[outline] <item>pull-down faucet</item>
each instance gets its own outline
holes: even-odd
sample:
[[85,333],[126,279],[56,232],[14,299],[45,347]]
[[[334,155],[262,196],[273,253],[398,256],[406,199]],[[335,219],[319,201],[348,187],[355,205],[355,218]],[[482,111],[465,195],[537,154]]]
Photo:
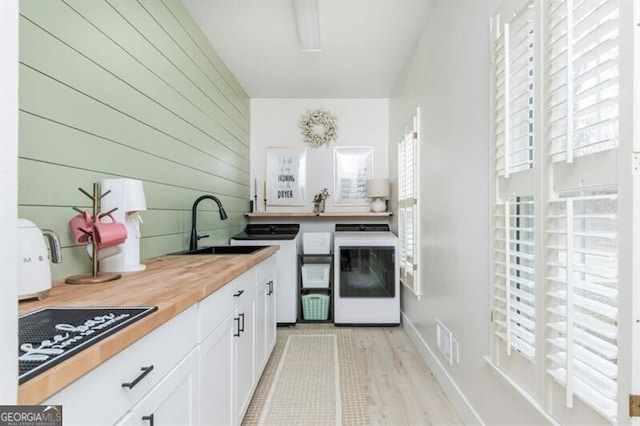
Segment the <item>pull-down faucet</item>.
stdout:
[[192,207],[192,224],[189,250],[193,251],[197,250],[197,241],[202,238],[208,237],[210,235],[204,235],[198,236],[196,229],[196,213],[197,207],[200,202],[205,199],[210,199],[216,202],[219,208],[219,214],[221,220],[226,220],[228,217],[219,199],[212,195],[203,195],[196,199]]

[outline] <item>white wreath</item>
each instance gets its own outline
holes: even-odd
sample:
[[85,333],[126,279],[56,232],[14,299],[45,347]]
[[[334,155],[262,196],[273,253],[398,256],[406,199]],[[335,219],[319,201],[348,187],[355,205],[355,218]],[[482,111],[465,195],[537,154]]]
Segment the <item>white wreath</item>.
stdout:
[[313,148],[316,148],[329,143],[337,138],[337,118],[327,110],[319,109],[314,110],[308,110],[306,114],[302,115],[298,125],[304,137],[304,141]]

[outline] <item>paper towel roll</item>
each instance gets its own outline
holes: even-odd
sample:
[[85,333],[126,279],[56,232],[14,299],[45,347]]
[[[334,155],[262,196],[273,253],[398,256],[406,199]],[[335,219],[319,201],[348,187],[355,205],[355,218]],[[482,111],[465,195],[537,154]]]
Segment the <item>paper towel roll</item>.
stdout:
[[104,194],[108,190],[112,191],[104,197],[101,203],[101,210],[107,211],[115,207],[119,209],[113,213],[114,218],[127,226],[128,238],[124,243],[118,246],[121,250],[120,254],[107,258],[100,262],[100,269],[105,272],[123,272],[145,270],[145,265],[140,264],[140,241],[141,235],[140,226],[142,222],[141,211],[146,211],[146,201],[142,182],[134,179],[124,178],[120,179],[103,179],[101,189]]

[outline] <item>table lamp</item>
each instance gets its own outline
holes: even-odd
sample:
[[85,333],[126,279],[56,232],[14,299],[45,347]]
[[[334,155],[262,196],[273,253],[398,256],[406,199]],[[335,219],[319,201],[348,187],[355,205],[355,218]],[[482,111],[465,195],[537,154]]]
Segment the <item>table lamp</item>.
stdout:
[[371,179],[366,181],[366,187],[367,197],[372,199],[371,206],[371,212],[383,212],[387,209],[385,200],[389,195],[389,179]]

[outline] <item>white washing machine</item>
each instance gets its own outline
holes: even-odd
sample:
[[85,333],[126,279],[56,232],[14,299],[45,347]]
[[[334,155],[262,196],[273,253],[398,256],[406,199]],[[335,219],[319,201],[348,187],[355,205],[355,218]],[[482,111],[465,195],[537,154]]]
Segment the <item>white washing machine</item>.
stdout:
[[368,224],[364,225],[336,224],[334,239],[334,320],[335,324],[372,325],[400,325],[400,300],[398,252],[398,238],[391,232],[387,224]]
[[301,242],[299,230],[299,224],[248,224],[243,233],[233,236],[230,241],[230,245],[276,245],[280,247],[277,253],[276,298],[276,320],[279,325],[288,325],[295,324],[297,319],[297,292],[298,254],[300,250]]

